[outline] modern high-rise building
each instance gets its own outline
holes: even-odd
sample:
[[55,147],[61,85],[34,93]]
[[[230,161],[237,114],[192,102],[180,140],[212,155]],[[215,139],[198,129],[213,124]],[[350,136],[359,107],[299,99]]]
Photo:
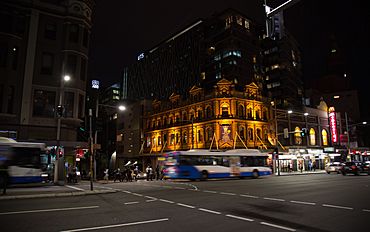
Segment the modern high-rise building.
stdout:
[[[65,0],[43,1],[2,0],[0,4],[0,129],[3,134],[7,133],[21,141],[35,141],[44,142],[50,146],[60,143],[66,152],[82,144],[77,141],[77,130],[84,115],[85,95],[87,75],[89,40],[92,25],[91,18],[94,5],[94,0]],[[67,75],[71,79],[68,81],[63,80]],[[58,127],[58,112],[61,117]],[[57,112],[58,105],[61,110]]]
[[261,28],[249,18],[234,10],[229,9],[223,12],[206,19],[199,20],[184,29],[148,51],[144,52],[138,56],[138,61],[133,65],[124,70],[123,83],[125,83],[124,96],[127,90],[127,98],[166,99],[174,92],[175,92],[185,97],[189,96],[187,90],[195,85],[204,87],[213,88],[213,85],[223,78],[231,81],[236,84],[241,90],[243,86],[253,80],[261,79],[260,70],[258,66],[258,62],[260,50],[260,40]]
[[253,81],[266,93],[269,92],[270,97],[275,99],[279,106],[288,108],[292,106],[301,107],[303,94],[303,86],[301,70],[301,60],[298,43],[285,30],[279,38],[266,39],[264,35],[264,26],[258,24],[238,11],[231,9],[227,9],[208,18],[197,21],[153,48],[139,55],[136,63],[126,68],[123,74],[123,95],[129,99],[141,98],[146,99],[166,99],[174,92],[185,98],[189,95],[186,90],[195,85],[204,88],[212,88],[217,82],[223,78],[232,82],[238,90],[242,90],[245,85]]

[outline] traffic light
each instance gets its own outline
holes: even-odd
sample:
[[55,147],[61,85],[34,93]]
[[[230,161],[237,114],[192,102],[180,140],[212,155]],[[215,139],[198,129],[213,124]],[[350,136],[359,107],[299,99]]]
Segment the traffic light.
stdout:
[[305,137],[307,134],[307,128],[302,128],[301,133],[301,137]]
[[64,110],[63,106],[59,105],[58,105],[56,109],[56,113],[57,117],[63,117]]

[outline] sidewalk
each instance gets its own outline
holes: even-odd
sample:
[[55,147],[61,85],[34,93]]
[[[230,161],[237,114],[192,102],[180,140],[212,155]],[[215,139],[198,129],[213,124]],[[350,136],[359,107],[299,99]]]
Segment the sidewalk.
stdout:
[[[306,171],[300,172],[300,171],[284,172],[280,172],[280,176],[295,175],[303,175],[320,174],[326,174],[326,171],[324,170],[317,170],[315,171]],[[277,172],[275,176],[278,176]]]
[[62,186],[51,184],[44,184],[24,186],[11,186],[7,188],[6,195],[2,195],[0,192],[0,200],[23,199],[37,198],[56,197],[77,196],[97,194],[113,193],[117,191],[115,190],[104,187],[101,183],[97,182],[93,182],[93,191],[90,190],[90,181],[81,181],[74,184],[67,184]]

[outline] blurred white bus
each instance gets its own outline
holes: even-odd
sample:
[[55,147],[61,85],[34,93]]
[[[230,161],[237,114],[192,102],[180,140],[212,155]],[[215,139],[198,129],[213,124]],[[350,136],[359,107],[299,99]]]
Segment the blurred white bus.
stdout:
[[41,160],[41,155],[45,153],[46,147],[44,143],[36,143],[24,142],[8,141],[0,140],[0,162],[5,162],[7,167],[8,165],[9,184],[43,183],[47,178],[46,174],[42,171]]

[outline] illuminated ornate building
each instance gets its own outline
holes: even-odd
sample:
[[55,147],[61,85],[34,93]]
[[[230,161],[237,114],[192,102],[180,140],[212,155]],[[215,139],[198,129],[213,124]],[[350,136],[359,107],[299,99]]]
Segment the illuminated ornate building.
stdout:
[[269,139],[270,129],[269,124],[272,120],[269,107],[269,103],[262,97],[260,88],[253,82],[245,86],[244,92],[235,90],[235,85],[230,81],[222,78],[210,92],[202,88],[194,86],[189,92],[189,99],[183,102],[178,94],[173,93],[170,97],[169,102],[153,101],[153,109],[147,117],[144,132],[144,154],[160,154],[165,151],[174,150],[201,149],[209,149],[254,148],[267,148],[270,146]]

